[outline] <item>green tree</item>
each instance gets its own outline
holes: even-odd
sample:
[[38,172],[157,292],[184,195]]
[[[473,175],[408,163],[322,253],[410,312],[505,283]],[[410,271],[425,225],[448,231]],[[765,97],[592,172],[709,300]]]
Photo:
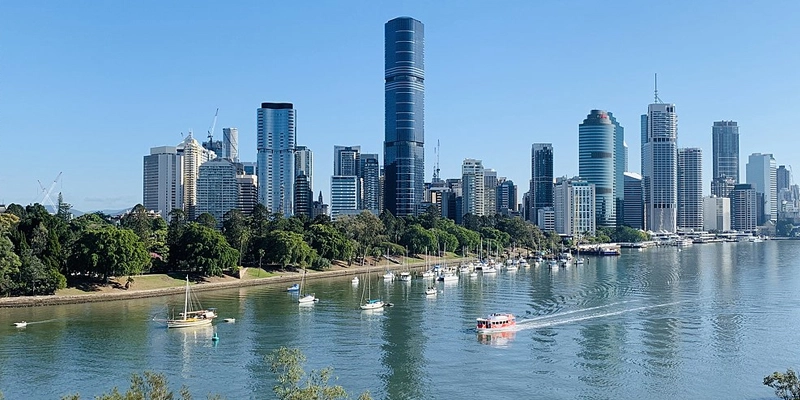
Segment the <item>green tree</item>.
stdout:
[[[193,399],[187,386],[182,386],[177,394],[169,388],[168,382],[164,374],[145,371],[143,375],[133,374],[131,377],[130,389],[123,394],[115,387],[109,392],[94,398],[97,400],[172,400],[176,399],[189,400]],[[61,400],[80,400],[80,394],[63,396]],[[207,399],[221,399],[220,395],[209,395]]]
[[252,234],[251,227],[249,226],[249,222],[245,215],[238,209],[232,209],[225,214],[222,230],[224,236],[231,247],[240,251],[240,257],[239,264],[242,263],[243,254],[247,247]]
[[459,246],[459,242],[456,236],[444,230],[440,229],[430,229],[429,231],[434,235],[439,246],[443,251],[457,251]]
[[405,231],[405,220],[401,218],[396,218],[389,210],[385,210],[380,214],[379,218],[383,224],[385,233],[388,237],[388,241],[395,243],[400,243],[402,237]]
[[112,226],[105,226],[84,231],[76,243],[74,251],[70,259],[71,271],[83,271],[89,274],[94,274],[102,276],[103,280],[108,282],[109,277],[140,274],[150,262],[150,257],[145,245],[132,230]]
[[316,252],[308,245],[300,234],[294,232],[280,231],[270,232],[265,239],[264,243],[264,247],[266,251],[267,259],[271,262],[279,264],[284,268],[290,265],[294,265],[304,267],[308,265],[313,259],[317,257]]
[[56,213],[56,217],[60,219],[65,222],[69,222],[72,217],[71,208],[73,207],[68,203],[64,202],[63,196],[61,192],[59,192],[58,196]]
[[[280,347],[267,356],[271,372],[277,375],[278,384],[272,387],[279,400],[323,400],[346,399],[350,397],[342,386],[329,384],[334,369],[328,367],[318,371],[305,372],[303,366],[306,361],[306,357],[299,349],[293,348]],[[367,400],[372,398],[367,391],[358,396],[358,400]]]
[[356,245],[354,241],[346,237],[338,230],[331,225],[314,224],[309,227],[304,236],[308,244],[316,251],[319,256],[332,260],[351,260],[354,256]]
[[196,217],[198,218],[196,218],[195,222],[199,224],[210,228],[215,229],[217,225],[217,222],[213,215],[207,212],[205,212]]
[[127,213],[120,218],[120,226],[132,230],[148,248],[150,245],[152,234],[152,221],[153,217],[149,215],[147,210],[142,204],[137,204]]
[[797,375],[792,369],[788,369],[786,373],[776,372],[764,378],[763,384],[770,387],[775,390],[776,396],[784,400],[800,400],[800,380]]
[[32,295],[53,294],[56,290],[66,288],[66,278],[57,270],[46,266],[34,255],[30,249],[26,249],[20,257],[21,265],[20,265],[16,291],[15,295]]
[[423,254],[426,250],[430,253],[436,252],[440,247],[435,235],[430,231],[418,224],[414,224],[409,227],[404,234],[400,244],[406,247],[411,254]]
[[15,288],[21,262],[18,255],[14,251],[14,244],[4,235],[0,233],[0,295],[5,296],[10,294]]
[[231,247],[221,233],[214,229],[191,221],[184,227],[175,247],[170,247],[170,262],[173,267],[180,270],[189,271],[211,276],[222,276],[224,270],[229,270],[235,267],[239,259],[239,251]]
[[385,232],[385,228],[382,221],[369,211],[364,211],[358,215],[352,216],[346,215],[337,217],[334,226],[342,232],[347,237],[354,240],[357,244],[356,253],[362,254],[368,249],[375,247],[381,242]]

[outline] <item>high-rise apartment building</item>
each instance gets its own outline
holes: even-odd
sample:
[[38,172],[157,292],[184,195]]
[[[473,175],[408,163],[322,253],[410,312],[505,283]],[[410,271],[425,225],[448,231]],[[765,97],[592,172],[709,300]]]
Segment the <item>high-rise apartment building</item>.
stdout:
[[702,177],[702,152],[700,148],[680,148],[678,151],[678,194],[677,225],[680,229],[699,231],[703,229],[703,195],[702,188],[703,184]]
[[595,186],[595,197],[596,225],[600,227],[615,227],[617,222],[616,211],[616,167],[615,158],[616,146],[615,133],[616,127],[609,117],[608,112],[601,110],[591,110],[589,114],[579,126],[579,176]]
[[226,158],[216,158],[202,164],[199,169],[197,184],[197,195],[196,214],[210,213],[216,220],[218,227],[221,227],[226,213],[232,209],[236,209],[239,205],[239,189],[237,179],[237,170],[235,164]]
[[558,234],[576,237],[585,236],[594,236],[596,231],[596,213],[594,205],[595,199],[595,185],[578,177],[568,179],[565,177],[557,179],[554,192],[555,230]]
[[624,190],[623,213],[622,221],[624,225],[637,229],[643,229],[643,193],[642,178],[639,174],[631,172],[624,172]]
[[388,21],[385,25],[385,130],[384,153],[384,207],[397,217],[416,214],[418,204],[422,203],[424,194],[424,25],[419,21],[405,16]]
[[270,212],[281,213],[286,216],[292,215],[295,174],[295,164],[294,159],[296,140],[295,128],[296,124],[296,113],[292,103],[262,103],[257,112],[257,171],[259,188],[258,192],[259,200]]
[[238,195],[239,202],[238,204],[238,208],[243,214],[247,216],[251,215],[253,210],[258,202],[258,183],[257,176],[253,174],[242,174],[237,175]]
[[462,164],[462,215],[471,214],[475,216],[481,216],[485,215],[484,205],[485,197],[485,192],[484,169],[481,160],[471,159],[465,159]]
[[712,195],[723,197],[727,197],[731,189],[731,183],[734,185],[739,183],[739,174],[740,170],[739,157],[739,128],[736,121],[714,121],[712,128],[712,165],[713,171],[711,189]]
[[294,192],[294,214],[299,215],[310,216],[313,200],[313,192],[310,188],[310,182],[308,176],[301,172],[295,177]]
[[163,218],[168,219],[169,214],[172,210],[182,208],[182,200],[183,196],[182,185],[183,178],[182,169],[182,159],[175,146],[161,146],[150,148],[150,155],[144,156],[143,163],[143,205],[146,209],[160,214]]
[[762,208],[764,214],[758,218],[759,222],[772,221],[777,221],[777,213],[778,209],[777,202],[777,167],[776,162],[772,154],[753,153],[749,156],[746,168],[746,173],[747,183],[752,185],[754,190],[758,193],[763,194],[764,199]]
[[498,181],[497,171],[490,169],[484,169],[484,215],[494,215],[497,211],[496,195],[497,191]]
[[539,208],[553,207],[553,148],[551,143],[535,143],[532,145],[531,160],[531,174],[530,189],[526,208],[528,217],[527,219],[535,222],[537,218]]
[[194,220],[199,215],[196,211],[197,197],[197,182],[200,166],[204,163],[217,157],[214,152],[204,148],[199,142],[192,137],[191,131],[184,141],[176,147],[178,154],[182,156],[182,168],[183,208],[190,220]]
[[313,190],[313,153],[307,146],[295,146],[295,175],[298,176],[302,174],[306,176],[308,181],[309,190]]
[[381,213],[379,196],[380,192],[380,167],[378,154],[372,154],[366,153],[361,155],[359,172],[361,173],[361,195],[362,199],[361,204],[362,209],[371,211],[375,216]]
[[783,189],[788,189],[791,185],[791,170],[787,169],[785,165],[779,165],[776,171],[776,189],[779,194]]
[[353,215],[357,213],[358,207],[358,177],[354,176],[335,175],[331,177],[331,195],[330,214],[333,221],[340,215]]
[[509,213],[517,211],[517,187],[512,180],[504,180],[497,186],[496,199],[497,212],[504,215],[508,215]]
[[677,117],[674,104],[660,103],[655,103],[648,106],[648,113],[643,119],[646,124],[646,141],[642,144],[643,162],[644,205],[646,229],[657,232],[675,232],[677,228]]

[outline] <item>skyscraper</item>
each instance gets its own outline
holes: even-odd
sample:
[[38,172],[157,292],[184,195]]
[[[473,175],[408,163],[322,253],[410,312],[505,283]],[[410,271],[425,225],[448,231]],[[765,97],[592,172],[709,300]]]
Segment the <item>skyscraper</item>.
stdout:
[[643,203],[642,196],[643,194],[642,179],[641,175],[631,172],[624,172],[624,179],[623,224],[636,229],[643,229]]
[[603,227],[616,227],[616,198],[615,194],[616,180],[615,150],[617,144],[615,138],[615,127],[605,110],[591,110],[590,114],[579,126],[579,176],[595,186],[595,200],[596,226]]
[[222,128],[223,136],[222,144],[223,154],[221,157],[226,158],[233,162],[239,162],[238,141],[238,128],[232,127],[228,128]]
[[484,169],[481,160],[471,159],[465,159],[462,164],[462,196],[463,202],[462,211],[462,215],[471,214],[475,216],[481,216],[485,215],[484,207],[485,195]]
[[497,212],[507,216],[509,212],[517,211],[517,187],[512,180],[504,180],[497,188],[496,202],[497,206]]
[[199,169],[202,164],[212,159],[216,158],[216,154],[212,151],[202,147],[198,141],[194,139],[191,131],[184,141],[177,146],[177,153],[181,155],[182,165],[182,170],[183,208],[190,220],[196,219],[197,215],[196,211],[197,191],[197,181],[199,174]]
[[424,25],[419,21],[405,16],[388,21],[385,25],[385,130],[384,153],[384,207],[396,216],[414,215],[424,195]]
[[313,153],[307,146],[295,146],[295,175],[298,176],[302,174],[306,176],[308,181],[309,189],[313,191]]
[[238,207],[239,203],[239,189],[237,181],[236,167],[231,161],[226,158],[217,158],[202,164],[199,169],[197,184],[197,202],[196,211],[197,215],[204,213],[209,213],[216,219],[218,228],[222,226],[224,215],[229,211]]
[[380,192],[380,166],[378,158],[378,154],[366,154],[361,154],[360,165],[362,193],[362,209],[371,211],[376,215],[380,214],[379,194]]
[[334,171],[333,175],[348,176],[360,176],[359,172],[361,147],[359,146],[340,146],[336,145],[334,148]]
[[548,207],[553,207],[553,148],[551,143],[535,143],[532,145],[531,162],[531,167],[532,175],[530,186],[529,205],[527,205],[529,212],[529,220],[535,222],[538,214],[538,209]]
[[593,236],[596,232],[596,213],[594,205],[595,197],[595,185],[578,177],[568,179],[564,177],[558,179],[555,186],[554,195],[555,227],[556,232],[563,235],[568,235],[577,237],[582,235]]
[[747,183],[751,184],[756,193],[760,193],[764,195],[763,208],[763,215],[758,216],[759,222],[772,221],[777,221],[777,181],[776,162],[772,154],[753,153],[749,156],[746,168],[746,173]]
[[[656,102],[648,106],[648,113],[642,121],[646,121],[647,139],[642,145],[643,159],[643,165],[644,205],[646,229],[653,231],[675,232],[677,228],[677,118],[674,104]],[[655,100],[660,101],[657,96]]]
[[497,211],[497,206],[496,197],[498,182],[497,171],[492,169],[484,169],[484,215],[494,215]]
[[143,163],[143,206],[147,209],[158,213],[167,220],[170,212],[174,209],[182,208],[182,158],[178,154],[176,146],[161,146],[150,148],[150,155],[144,156]]
[[731,178],[734,185],[739,183],[739,128],[736,121],[714,121],[712,128],[712,166],[713,170],[712,183],[712,194],[722,196],[721,192],[728,186],[728,180],[722,180],[717,178]]
[[757,225],[757,196],[756,191],[750,183],[745,184],[736,184],[730,195],[731,219],[731,228],[738,231],[751,231],[755,229]]
[[259,190],[258,191],[259,201],[271,212],[281,213],[286,216],[291,216],[293,209],[294,181],[295,177],[294,169],[295,135],[295,111],[291,103],[262,103],[257,112],[257,165]]
[[335,220],[339,215],[346,214],[354,215],[358,209],[358,178],[354,176],[335,175],[331,177],[331,202],[330,206],[331,218]]
[[703,229],[702,162],[702,151],[698,148],[680,148],[678,151],[678,195],[677,224],[679,228],[686,230],[692,230],[699,231]]
[[614,116],[612,112],[607,112],[609,119],[614,127],[614,185],[613,189],[615,204],[615,212],[616,218],[615,225],[620,225],[622,220],[624,192],[624,172],[627,171],[628,159],[628,148],[624,138],[624,129]]

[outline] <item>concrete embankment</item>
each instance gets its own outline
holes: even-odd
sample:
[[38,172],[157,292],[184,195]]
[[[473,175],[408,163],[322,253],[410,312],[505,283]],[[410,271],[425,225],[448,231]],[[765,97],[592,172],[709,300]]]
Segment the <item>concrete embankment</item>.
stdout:
[[[185,289],[183,286],[143,290],[132,289],[109,292],[101,292],[76,295],[57,295],[12,297],[0,298],[0,308],[12,308],[87,303],[167,296],[183,293]],[[262,278],[238,279],[222,282],[204,282],[193,285],[191,290],[195,292],[254,286],[292,282],[297,282],[300,276],[300,272],[284,272],[279,275]],[[346,268],[341,267],[325,271],[318,271],[308,270],[306,280],[329,278],[365,273],[369,270],[376,272],[388,270],[401,270],[407,267],[413,270],[424,268],[425,262],[415,262],[407,265],[397,264],[370,266],[358,266],[354,265]],[[450,259],[447,263],[458,263],[463,259]]]

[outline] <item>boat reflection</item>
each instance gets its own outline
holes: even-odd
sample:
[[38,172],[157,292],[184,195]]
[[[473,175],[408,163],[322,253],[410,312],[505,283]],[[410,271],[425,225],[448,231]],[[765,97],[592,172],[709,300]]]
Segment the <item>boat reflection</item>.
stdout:
[[501,331],[503,332],[481,333],[477,333],[477,338],[480,343],[489,345],[495,347],[504,347],[508,346],[511,341],[515,338],[516,331]]

